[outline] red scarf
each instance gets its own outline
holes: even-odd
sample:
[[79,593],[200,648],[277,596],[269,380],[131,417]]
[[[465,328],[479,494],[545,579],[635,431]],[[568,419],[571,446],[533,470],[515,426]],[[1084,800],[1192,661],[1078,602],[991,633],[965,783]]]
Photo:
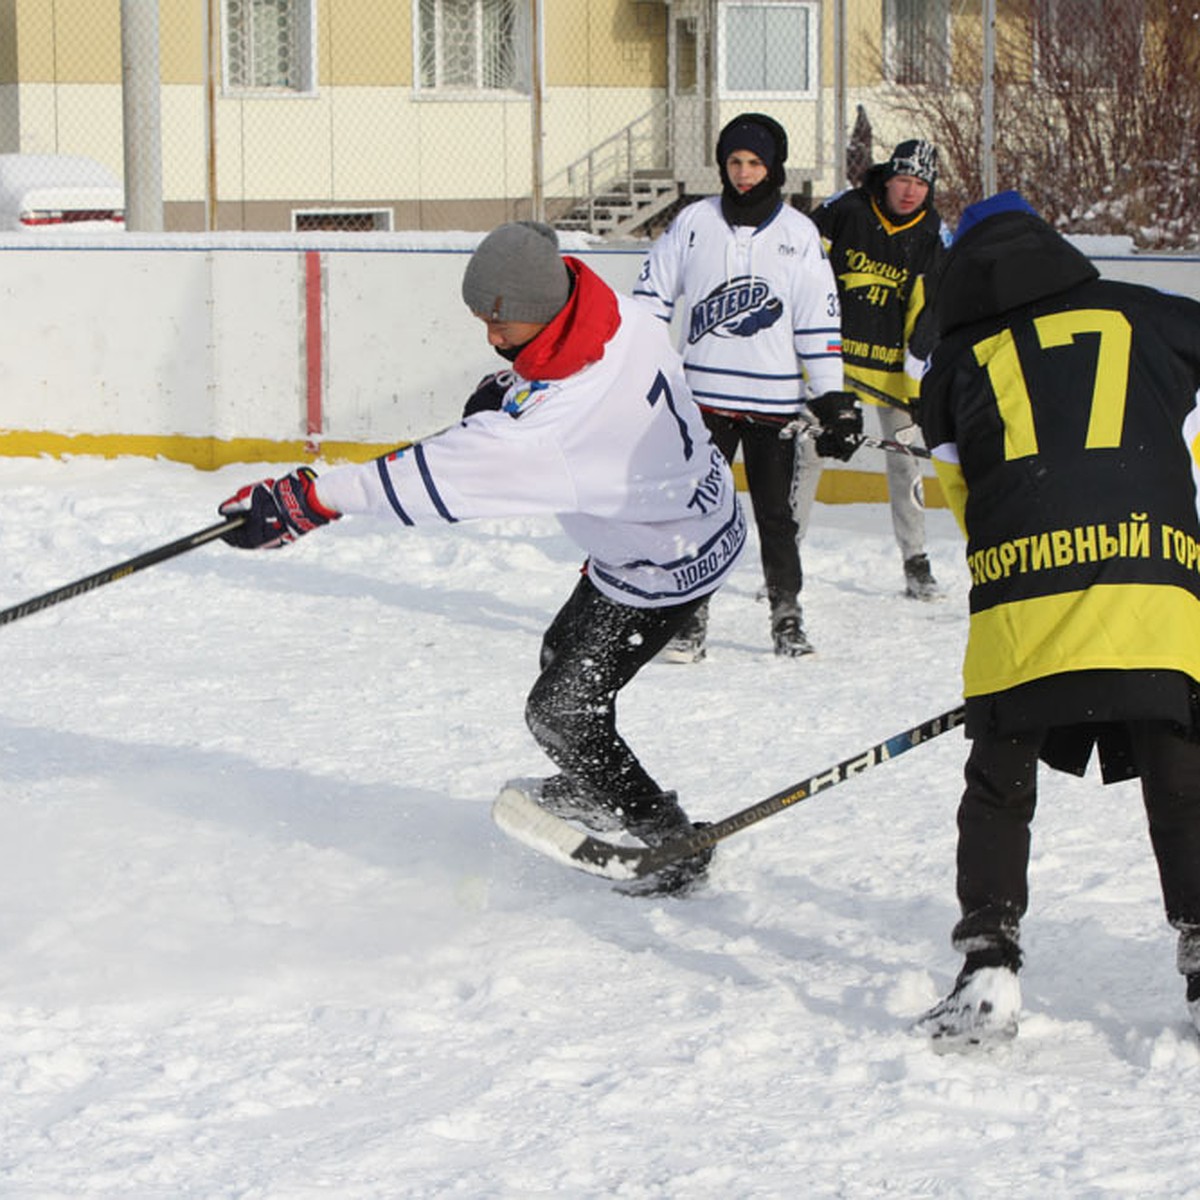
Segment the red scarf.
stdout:
[[564,256],[564,261],[574,278],[574,287],[566,305],[544,329],[522,349],[514,363],[517,373],[526,380],[554,380],[566,378],[601,358],[606,344],[614,335],[621,321],[615,292],[581,261],[571,256]]

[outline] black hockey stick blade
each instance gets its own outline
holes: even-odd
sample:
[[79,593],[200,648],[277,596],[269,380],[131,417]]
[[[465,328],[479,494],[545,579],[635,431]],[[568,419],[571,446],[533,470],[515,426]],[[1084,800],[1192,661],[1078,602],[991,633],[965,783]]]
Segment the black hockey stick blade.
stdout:
[[966,709],[961,705],[883,740],[866,750],[713,824],[700,826],[690,835],[666,842],[657,848],[620,846],[579,830],[568,822],[543,810],[522,790],[510,786],[503,789],[492,807],[493,820],[507,835],[570,867],[611,880],[626,881],[651,875],[671,863],[689,857],[750,826],[963,724]]
[[56,604],[80,595],[203,545],[244,524],[246,515],[238,515],[156,548],[130,559],[0,611],[0,625],[9,623]]

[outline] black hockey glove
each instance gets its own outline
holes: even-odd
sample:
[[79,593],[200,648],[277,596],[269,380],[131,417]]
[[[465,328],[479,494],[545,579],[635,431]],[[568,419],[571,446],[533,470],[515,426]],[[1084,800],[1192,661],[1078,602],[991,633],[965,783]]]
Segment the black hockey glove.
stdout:
[[808,407],[821,423],[821,431],[813,441],[818,456],[848,461],[859,447],[863,430],[863,420],[861,411],[853,394],[844,391],[827,393],[808,402]]
[[515,378],[514,373],[506,369],[484,377],[477,385],[475,390],[466,402],[462,415],[465,418],[482,411],[500,410],[504,396]]
[[306,466],[278,480],[268,479],[245,486],[218,507],[220,516],[229,517],[245,514],[247,518],[242,525],[222,535],[222,540],[239,549],[268,549],[281,547],[294,541],[297,537],[339,518],[341,514],[327,508],[320,503],[315,494],[316,472]]

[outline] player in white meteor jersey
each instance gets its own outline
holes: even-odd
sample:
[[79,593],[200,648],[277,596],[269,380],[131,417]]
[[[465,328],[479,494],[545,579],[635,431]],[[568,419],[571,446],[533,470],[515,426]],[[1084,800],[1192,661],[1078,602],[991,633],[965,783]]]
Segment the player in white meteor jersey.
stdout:
[[[652,779],[616,730],[615,696],[724,580],[744,544],[747,530],[728,464],[709,437],[665,328],[636,301],[620,297],[579,259],[560,256],[552,228],[524,221],[498,227],[478,246],[465,271],[462,297],[487,327],[488,341],[514,368],[484,390],[491,403],[472,398],[462,423],[372,462],[335,467],[318,476],[309,468],[247,486],[219,507],[223,516],[244,514],[247,522],[224,536],[232,545],[254,549],[279,546],[348,512],[396,517],[403,524],[448,524],[472,518],[554,514],[587,556],[580,580],[542,639],[541,673],[527,700],[529,730],[562,773],[532,785],[531,795],[551,812],[581,820],[600,833],[623,827],[652,846],[693,829],[677,798]],[[683,888],[704,872],[710,851],[670,868],[653,883],[659,890]]]
[[[671,322],[678,301],[683,305],[680,338],[686,376],[718,447],[731,463],[740,445],[758,530],[775,653],[795,657],[813,650],[803,631],[798,597],[803,579],[791,500],[796,443],[779,435],[808,399],[824,397],[827,410],[849,433],[861,432],[861,413],[843,388],[839,303],[836,282],[816,229],[808,218],[782,200],[788,137],[779,123],[761,113],[746,113],[734,118],[720,133],[715,154],[724,190],[686,207],[650,249],[634,292],[665,322]],[[664,656],[684,663],[704,658],[707,608],[703,606]]]

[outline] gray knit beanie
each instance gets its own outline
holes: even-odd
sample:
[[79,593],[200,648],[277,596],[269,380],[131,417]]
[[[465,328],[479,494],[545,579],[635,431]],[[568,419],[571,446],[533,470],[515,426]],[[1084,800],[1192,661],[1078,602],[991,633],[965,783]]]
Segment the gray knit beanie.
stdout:
[[462,282],[462,297],[471,311],[492,320],[545,324],[550,322],[566,304],[570,291],[568,270],[559,253],[557,235],[550,226],[530,221],[502,224],[485,237],[469,260]]

